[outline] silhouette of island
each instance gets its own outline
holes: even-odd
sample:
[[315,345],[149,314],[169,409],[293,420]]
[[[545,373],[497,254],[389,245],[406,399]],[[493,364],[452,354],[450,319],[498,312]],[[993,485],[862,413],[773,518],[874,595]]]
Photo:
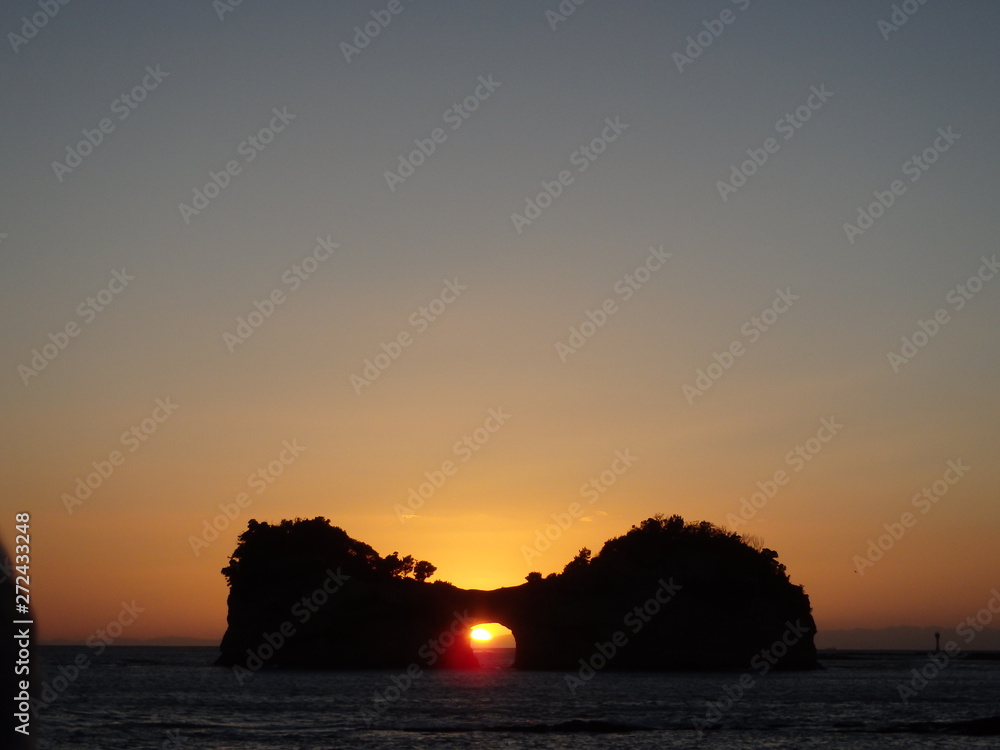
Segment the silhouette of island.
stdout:
[[478,622],[497,622],[511,629],[516,641],[515,669],[577,670],[584,664],[621,670],[738,669],[752,667],[783,669],[816,669],[815,628],[808,597],[802,587],[791,583],[775,551],[750,544],[739,535],[707,523],[687,524],[680,516],[657,516],[606,542],[596,556],[585,548],[558,574],[529,573],[525,584],[488,591],[462,589],[444,581],[426,582],[436,567],[395,552],[385,557],[323,518],[284,520],[275,525],[251,519],[223,573],[229,585],[227,630],[220,645],[219,664],[255,670],[269,666],[352,669],[425,667],[474,668],[478,666],[467,631]]

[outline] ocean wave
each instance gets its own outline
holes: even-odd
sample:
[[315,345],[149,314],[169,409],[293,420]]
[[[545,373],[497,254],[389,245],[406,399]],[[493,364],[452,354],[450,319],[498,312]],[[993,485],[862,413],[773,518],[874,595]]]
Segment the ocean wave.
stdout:
[[916,722],[895,725],[879,730],[884,733],[944,734],[952,734],[966,736],[1000,736],[1000,715],[982,718],[958,721]]
[[[478,723],[446,725],[432,725],[399,727],[394,731],[413,732],[457,733],[478,731],[483,732],[512,733],[619,733],[662,730],[664,727],[604,719],[570,719],[561,721],[547,722],[521,722],[506,724],[487,724]],[[690,724],[684,728],[691,729]]]

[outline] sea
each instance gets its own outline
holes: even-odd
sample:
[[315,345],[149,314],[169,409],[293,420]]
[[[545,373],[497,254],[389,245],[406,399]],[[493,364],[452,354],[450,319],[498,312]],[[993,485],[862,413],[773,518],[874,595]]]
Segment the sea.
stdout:
[[[57,750],[121,750],[204,748],[212,750],[285,750],[453,748],[553,749],[664,748],[804,750],[815,749],[884,750],[898,748],[1000,748],[1000,661],[997,654],[957,655],[904,652],[831,651],[822,653],[820,671],[763,673],[763,663],[745,672],[639,673],[604,670],[577,672],[522,672],[510,668],[512,650],[480,651],[484,668],[478,671],[392,670],[351,671],[275,670],[241,673],[213,665],[216,648],[114,646],[97,655],[85,646],[50,646],[36,649],[50,703],[39,708],[30,728],[39,748]],[[86,666],[74,675],[72,667],[82,652]]]

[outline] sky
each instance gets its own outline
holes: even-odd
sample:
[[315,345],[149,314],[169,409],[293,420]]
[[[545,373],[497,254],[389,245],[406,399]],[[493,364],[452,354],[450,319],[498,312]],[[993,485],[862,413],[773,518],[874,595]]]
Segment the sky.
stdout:
[[530,571],[558,572],[581,547],[595,549],[657,512],[725,526],[778,551],[794,583],[805,586],[819,628],[952,627],[986,607],[1000,581],[998,530],[998,292],[996,182],[1000,161],[995,3],[887,2],[764,3],[760,0],[608,3],[297,2],[65,3],[53,15],[34,2],[15,0],[0,16],[4,167],[0,181],[0,331],[4,414],[0,540],[12,547],[16,513],[30,513],[32,603],[42,640],[86,640],[130,605],[140,609],[122,638],[221,638],[228,592],[221,573],[247,521],[323,516],[384,555],[396,550],[436,564],[436,578],[474,589],[518,585]]

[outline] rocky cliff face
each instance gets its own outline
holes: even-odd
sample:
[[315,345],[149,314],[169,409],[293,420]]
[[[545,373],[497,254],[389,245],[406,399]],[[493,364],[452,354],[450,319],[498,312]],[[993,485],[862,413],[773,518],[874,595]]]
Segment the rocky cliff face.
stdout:
[[228,628],[221,644],[220,664],[254,670],[267,666],[326,668],[478,667],[467,633],[478,622],[498,622],[512,629],[517,643],[516,668],[577,670],[583,667],[656,670],[720,668],[815,668],[814,623],[806,593],[790,582],[774,551],[753,549],[735,535],[704,523],[696,525],[657,517],[608,542],[593,560],[585,550],[558,575],[532,575],[524,585],[490,591],[464,590],[443,582],[428,583],[401,576],[396,555],[384,558],[323,519],[269,525],[252,522],[224,573],[230,581]]

